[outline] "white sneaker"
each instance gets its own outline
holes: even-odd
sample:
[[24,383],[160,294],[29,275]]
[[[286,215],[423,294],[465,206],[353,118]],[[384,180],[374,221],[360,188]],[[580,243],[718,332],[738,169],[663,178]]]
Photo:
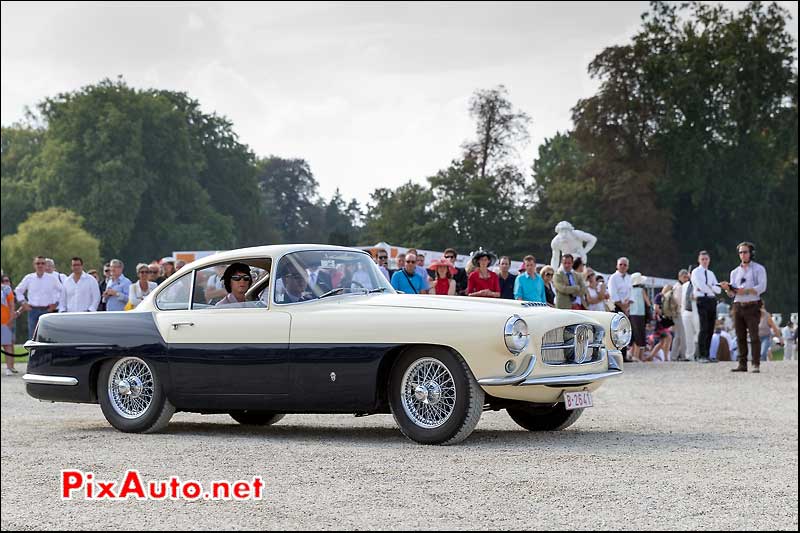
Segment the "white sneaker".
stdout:
[[12,370],[7,368],[5,371],[5,375],[7,376],[11,376],[14,375],[14,371],[13,373]]

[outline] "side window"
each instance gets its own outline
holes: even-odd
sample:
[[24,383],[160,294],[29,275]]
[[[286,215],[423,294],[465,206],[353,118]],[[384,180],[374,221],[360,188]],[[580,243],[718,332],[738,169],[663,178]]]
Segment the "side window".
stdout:
[[[266,298],[269,276],[270,260],[266,258],[255,258],[231,262],[219,263],[197,270],[192,298],[192,310],[215,308],[221,309],[242,308],[259,308],[267,306],[267,300],[261,298],[262,294]],[[230,273],[230,278],[226,287],[225,274],[229,268],[233,269]]]
[[188,310],[189,306],[189,296],[193,271],[180,277],[159,293],[156,299],[156,306],[162,310]]

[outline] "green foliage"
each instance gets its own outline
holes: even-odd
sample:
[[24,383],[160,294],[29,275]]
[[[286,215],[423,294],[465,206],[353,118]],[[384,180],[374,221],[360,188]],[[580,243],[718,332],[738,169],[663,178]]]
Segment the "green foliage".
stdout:
[[502,250],[513,253],[519,228],[522,222],[521,211],[516,203],[524,185],[524,178],[516,168],[507,166],[492,169],[489,173],[482,175],[483,170],[472,158],[459,161],[453,161],[448,169],[441,171],[435,176],[429,178],[436,216],[440,220],[439,227],[448,229],[438,234],[435,249],[451,246],[464,250],[475,250],[479,248]]
[[37,197],[38,189],[34,174],[38,163],[44,132],[43,130],[24,125],[16,125],[9,128],[2,128],[0,135],[0,175],[3,205],[0,215],[0,234],[4,236],[16,232],[18,225],[37,207]]
[[771,273],[769,299],[781,310],[797,309],[796,273],[786,276],[785,264],[797,264],[797,72],[794,64],[795,42],[786,30],[787,12],[776,5],[753,2],[737,13],[718,5],[653,2],[651,10],[643,16],[643,25],[630,44],[607,48],[592,61],[588,72],[603,81],[597,94],[579,102],[573,110],[574,137],[581,152],[591,154],[574,179],[597,179],[602,204],[618,206],[613,218],[620,224],[625,239],[618,239],[617,250],[639,260],[642,270],[673,277],[676,268],[693,262],[699,249],[710,249],[721,278],[736,265],[735,244],[744,238],[757,242],[761,259]]
[[516,145],[527,142],[529,135],[527,129],[530,123],[530,117],[525,113],[514,109],[510,101],[505,87],[501,85],[493,89],[476,91],[470,102],[469,113],[476,123],[476,138],[464,144],[466,152],[465,159],[473,160],[479,176],[484,179],[489,171],[506,163],[506,158],[516,149]]
[[392,243],[400,243],[421,248],[431,248],[436,235],[440,240],[445,239],[451,230],[446,223],[438,221],[433,214],[432,206],[434,198],[432,192],[425,186],[410,181],[392,191],[386,188],[378,188],[371,195],[372,202],[368,205],[364,230],[365,241],[371,244],[381,241]]
[[2,238],[2,253],[3,269],[17,284],[25,274],[33,271],[32,260],[37,254],[53,258],[61,271],[68,271],[71,258],[75,256],[82,257],[87,268],[100,265],[99,240],[83,229],[84,218],[71,211],[60,208],[50,208],[46,210],[33,213],[20,225],[17,233]]

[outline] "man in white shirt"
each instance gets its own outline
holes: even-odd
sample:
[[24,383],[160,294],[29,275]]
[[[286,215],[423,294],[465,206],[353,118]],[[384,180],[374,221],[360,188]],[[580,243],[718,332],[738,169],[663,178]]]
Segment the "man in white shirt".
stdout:
[[629,312],[629,308],[632,301],[631,295],[632,293],[632,284],[631,277],[628,273],[629,261],[626,257],[620,257],[617,261],[617,269],[615,273],[611,275],[608,282],[609,294],[611,299],[614,303],[617,311],[621,312],[627,315]]
[[83,260],[79,257],[72,257],[71,262],[72,274],[66,278],[62,285],[61,295],[58,308],[59,312],[80,312],[87,311],[96,312],[100,300],[100,292],[98,283],[93,276],[85,273],[83,269]]
[[[617,269],[615,273],[611,275],[608,281],[609,297],[614,303],[617,312],[621,312],[628,316],[630,306],[632,302],[632,293],[633,289],[631,276],[628,274],[629,262],[628,258],[624,257],[620,257],[617,261]],[[624,361],[629,362],[632,360],[627,357],[627,347],[622,350]]]
[[678,315],[674,321],[674,334],[670,359],[674,361],[686,361],[686,351],[685,334],[682,317],[682,300],[683,286],[689,279],[689,272],[685,269],[681,269],[678,274],[678,281],[673,285],[673,289],[671,296],[675,302]]
[[691,278],[693,289],[693,294],[697,303],[697,308],[700,325],[698,337],[698,361],[705,363],[712,362],[709,356],[711,340],[713,335],[716,322],[716,311],[717,301],[716,296],[722,292],[714,272],[709,269],[710,261],[710,256],[707,251],[703,250],[698,253],[698,267],[692,271]]
[[754,374],[760,372],[760,345],[758,328],[761,317],[761,295],[767,290],[767,273],[765,268],[760,264],[753,261],[755,249],[753,243],[743,242],[737,246],[737,252],[742,263],[730,273],[730,281],[720,284],[729,296],[734,298],[733,310],[738,350],[738,366],[731,371],[738,372],[746,372],[748,351],[747,337],[749,332],[751,341],[750,346]]
[[26,275],[18,285],[15,292],[17,299],[21,304],[21,310],[28,313],[28,336],[32,338],[40,316],[49,312],[55,311],[61,295],[61,284],[57,276],[49,275],[46,271],[45,256],[36,256],[33,262],[35,272]]

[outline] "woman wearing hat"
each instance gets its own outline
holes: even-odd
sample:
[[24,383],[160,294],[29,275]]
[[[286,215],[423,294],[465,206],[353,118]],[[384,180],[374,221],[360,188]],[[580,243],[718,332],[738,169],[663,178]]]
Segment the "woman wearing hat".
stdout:
[[489,268],[497,258],[492,253],[482,250],[473,255],[471,262],[476,269],[471,272],[468,279],[467,296],[479,297],[500,298],[500,293],[499,279],[496,273],[489,270]]
[[457,272],[457,270],[449,259],[443,257],[434,261],[429,266],[435,273],[433,290],[432,294],[441,295],[456,295],[456,283],[453,277]]
[[633,340],[631,347],[631,356],[634,361],[641,361],[644,354],[644,350],[646,343],[647,308],[651,306],[650,301],[644,286],[647,278],[637,271],[631,277],[631,281],[633,288],[631,295],[632,301],[629,312],[630,314],[629,318],[631,324]]

